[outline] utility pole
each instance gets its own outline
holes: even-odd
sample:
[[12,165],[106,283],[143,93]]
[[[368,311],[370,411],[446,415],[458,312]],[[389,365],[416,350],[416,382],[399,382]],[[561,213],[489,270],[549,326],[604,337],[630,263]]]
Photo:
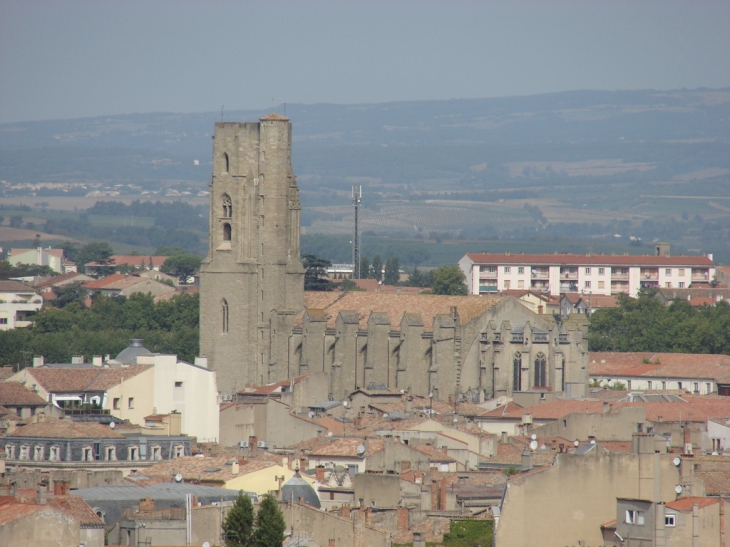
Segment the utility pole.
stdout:
[[359,232],[358,217],[360,205],[361,205],[362,191],[361,185],[352,185],[352,201],[354,209],[354,232],[352,244],[352,250],[353,270],[352,279],[361,279],[360,264],[360,251]]

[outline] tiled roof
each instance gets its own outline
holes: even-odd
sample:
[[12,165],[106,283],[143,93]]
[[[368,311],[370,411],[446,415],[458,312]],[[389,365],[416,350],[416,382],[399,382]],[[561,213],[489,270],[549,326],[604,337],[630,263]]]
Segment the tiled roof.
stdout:
[[[459,315],[461,324],[465,324],[486,311],[500,301],[499,297],[425,295],[358,292],[335,293],[329,292],[305,292],[305,307],[326,311],[328,317],[327,326],[333,328],[339,312],[352,311],[358,313],[359,327],[366,330],[370,313],[379,312],[389,315],[392,330],[398,330],[405,313],[419,315],[426,331],[432,330],[436,315],[449,314],[452,307],[456,307]],[[295,320],[295,326],[301,326],[304,312],[300,312]]]
[[254,458],[246,460],[239,464],[239,473],[233,475],[232,471],[231,458],[226,456],[203,457],[191,456],[186,456],[163,461],[140,471],[140,475],[152,478],[165,478],[169,483],[175,474],[180,473],[185,481],[207,481],[226,482],[236,477],[276,465],[276,461],[270,458]]
[[639,377],[716,379],[730,373],[730,356],[718,354],[645,353],[627,353],[593,352],[589,358],[589,373],[594,376],[624,376]]
[[289,121],[289,118],[283,116],[276,113],[271,113],[269,114],[264,116],[258,119],[261,121]]
[[40,282],[35,285],[38,289],[49,287],[61,285],[74,279],[78,277],[81,278],[79,281],[87,280],[90,278],[84,274],[76,272],[68,272],[68,273],[48,278]]
[[455,459],[449,456],[443,452],[437,449],[430,445],[419,445],[417,446],[410,446],[415,450],[429,456],[430,462],[441,463],[451,463],[456,461]]
[[74,517],[78,520],[83,528],[103,528],[105,524],[103,520],[99,517],[82,497],[78,496],[49,496],[47,499],[47,505]]
[[602,448],[609,452],[620,453],[631,453],[633,450],[632,441],[598,441],[597,444]]
[[105,391],[141,373],[152,369],[152,365],[131,365],[127,367],[118,367],[110,368],[93,366],[81,368],[47,367],[36,367],[26,369],[28,375],[35,379],[46,391],[56,393],[94,391]]
[[43,505],[15,503],[10,503],[8,504],[0,505],[0,527],[16,520],[27,516],[47,508]]
[[[350,457],[354,458],[361,457],[367,457],[383,449],[385,442],[381,439],[369,439],[365,444],[364,438],[343,438],[331,439],[331,442],[322,445],[314,449],[309,455],[316,456]],[[366,452],[362,455],[358,454],[357,450],[358,446],[367,444]]]
[[259,395],[280,392],[281,388],[290,386],[292,383],[297,384],[310,375],[304,375],[291,379],[284,380],[263,386],[257,387],[252,390],[243,389],[238,392],[239,394],[248,395]]
[[0,292],[17,293],[31,293],[35,294],[34,289],[20,282],[12,280],[0,280]]
[[695,471],[695,476],[703,481],[705,485],[705,493],[709,496],[730,496],[730,470],[725,471]]
[[170,257],[166,256],[159,256],[155,255],[151,256],[117,255],[112,255],[110,258],[114,260],[114,265],[118,266],[125,264],[132,265],[138,267],[143,264],[145,268],[149,268],[149,260],[152,259],[153,267],[160,267]]
[[602,265],[651,266],[713,266],[714,262],[705,256],[677,256],[667,257],[624,255],[599,255],[553,254],[499,254],[467,253],[468,257],[476,264],[512,264],[577,265],[591,265],[598,266]]
[[7,434],[7,437],[57,438],[76,439],[111,438],[124,439],[124,436],[116,432],[108,426],[100,424],[96,422],[74,422],[63,419],[49,419],[45,421],[26,425],[17,429],[13,432]]
[[[485,463],[493,464],[514,465],[519,467],[522,463],[522,454],[525,448],[512,444],[497,444],[497,454],[491,458],[485,459]],[[544,465],[549,465],[553,463],[555,458],[555,452],[551,450],[539,451],[532,452],[532,458],[533,466],[538,467]]]
[[535,419],[558,419],[572,413],[602,413],[603,409],[603,402],[596,401],[572,400],[562,399],[547,402],[526,408],[522,414],[529,414]]
[[[106,282],[99,286],[97,282],[90,282],[85,285],[88,289],[121,290],[138,285],[143,284],[147,286],[158,285],[162,283],[154,279],[145,278],[136,276],[126,276],[109,280],[109,278],[114,276],[109,276],[103,279]],[[169,292],[171,293],[175,292],[174,287],[169,287]]]
[[31,390],[17,382],[0,382],[0,405],[12,406],[21,405],[47,405],[46,401]]
[[91,290],[100,289],[105,287],[109,284],[126,278],[126,274],[112,274],[100,279],[93,280],[85,283],[84,285],[87,289]]
[[665,503],[666,507],[667,508],[679,511],[691,511],[694,504],[697,504],[701,509],[720,502],[719,498],[695,497],[689,497]]
[[520,418],[526,413],[524,407],[510,401],[508,403],[490,411],[482,413],[480,416],[485,417],[516,418]]
[[0,381],[4,381],[15,373],[14,368],[13,366],[2,366],[4,367],[0,367]]

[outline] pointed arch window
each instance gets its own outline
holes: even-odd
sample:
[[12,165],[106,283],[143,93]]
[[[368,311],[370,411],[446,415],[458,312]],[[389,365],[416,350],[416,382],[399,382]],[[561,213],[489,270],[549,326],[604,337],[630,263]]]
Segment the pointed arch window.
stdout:
[[224,223],[223,226],[223,240],[226,241],[231,241],[231,236],[232,232],[230,223]]
[[221,304],[222,314],[222,333],[228,333],[229,329],[229,309],[228,304],[226,299],[223,299]]
[[514,357],[513,364],[513,392],[517,392],[522,390],[521,383],[521,377],[522,355],[520,352],[516,352]]
[[222,157],[224,164],[224,172],[227,173],[229,172],[230,163],[228,154],[225,151],[222,156]]
[[541,352],[537,354],[534,362],[535,368],[535,378],[534,385],[537,387],[547,387],[547,367],[546,358],[544,354]]
[[232,218],[232,200],[228,194],[223,194],[222,199],[222,212],[224,218]]

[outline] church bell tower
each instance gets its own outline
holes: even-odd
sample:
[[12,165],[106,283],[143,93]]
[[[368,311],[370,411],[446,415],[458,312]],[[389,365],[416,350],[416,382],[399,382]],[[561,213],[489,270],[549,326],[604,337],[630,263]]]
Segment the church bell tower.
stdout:
[[216,370],[219,390],[225,394],[234,393],[248,384],[263,385],[270,381],[268,370],[271,353],[271,318],[273,310],[300,310],[304,307],[303,270],[300,258],[300,208],[298,188],[291,164],[291,123],[283,116],[270,114],[253,123],[216,122],[213,140],[213,171],[210,190],[209,252],[200,269],[200,354],[208,359],[209,367]]

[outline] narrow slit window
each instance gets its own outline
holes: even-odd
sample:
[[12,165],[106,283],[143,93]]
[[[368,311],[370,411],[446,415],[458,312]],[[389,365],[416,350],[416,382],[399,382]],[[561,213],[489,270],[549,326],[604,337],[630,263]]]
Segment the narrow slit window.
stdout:
[[231,225],[228,223],[224,223],[223,226],[223,240],[226,241],[231,241],[231,232],[232,234]]
[[224,166],[224,172],[227,173],[229,172],[230,163],[228,154],[225,152],[224,151],[222,158],[223,156]]
[[222,305],[222,333],[228,333],[229,327],[229,309],[227,301],[223,298]]

